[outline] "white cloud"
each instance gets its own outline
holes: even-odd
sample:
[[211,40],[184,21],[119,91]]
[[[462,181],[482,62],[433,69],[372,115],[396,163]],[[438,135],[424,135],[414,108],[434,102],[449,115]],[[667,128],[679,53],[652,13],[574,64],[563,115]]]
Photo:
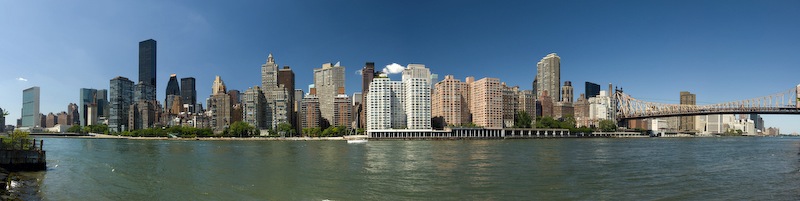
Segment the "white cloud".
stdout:
[[16,78],[16,80],[25,82],[29,81],[26,79],[21,77],[17,77],[19,78]]
[[403,72],[403,71],[405,68],[405,67],[401,65],[396,63],[393,63],[388,65],[381,71],[385,74],[395,74]]
[[356,70],[355,73],[357,75],[362,75],[362,73],[363,75],[362,70]]

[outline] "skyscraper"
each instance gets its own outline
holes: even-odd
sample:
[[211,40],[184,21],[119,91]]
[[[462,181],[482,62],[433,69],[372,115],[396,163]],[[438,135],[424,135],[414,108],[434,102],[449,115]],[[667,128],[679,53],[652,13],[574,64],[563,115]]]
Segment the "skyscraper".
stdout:
[[294,94],[295,86],[295,75],[292,69],[288,66],[284,66],[283,68],[278,70],[278,74],[277,76],[279,89],[281,87],[286,95],[286,107],[287,119],[292,126],[297,132],[299,128],[296,122],[296,113],[294,109],[296,100],[295,93]]
[[403,71],[402,79],[404,90],[405,100],[406,124],[408,129],[431,129],[431,74],[429,69],[422,64],[408,64],[408,68]]
[[97,122],[89,122],[89,117],[97,117],[96,109],[90,111],[89,106],[96,107],[97,101],[96,100],[97,94],[97,90],[88,88],[80,88],[80,98],[78,102],[80,108],[79,113],[80,125],[83,126],[92,125]]
[[110,91],[109,124],[110,131],[115,132],[121,132],[129,129],[128,120],[129,116],[130,106],[133,102],[133,81],[132,81],[125,77],[119,76],[110,80]]
[[334,102],[337,95],[337,91],[340,87],[345,88],[345,75],[344,77],[345,67],[338,64],[334,65],[330,63],[326,63],[320,68],[314,69],[314,83],[320,103],[320,112],[322,117],[330,122],[334,117]]
[[471,108],[473,122],[477,125],[487,128],[503,128],[503,97],[501,84],[498,78],[484,78],[470,84],[471,102],[470,106]]
[[363,67],[361,72],[362,76],[362,90],[361,109],[359,113],[359,128],[366,128],[366,102],[367,94],[369,90],[369,86],[374,77],[375,69],[374,62],[366,62],[365,66]]
[[588,99],[592,97],[596,97],[600,92],[600,85],[590,82],[585,82],[585,94],[584,92],[585,97],[584,98],[588,100]]
[[263,92],[259,86],[255,86],[246,90],[244,94],[242,99],[243,121],[247,123],[256,128],[264,128],[266,124],[264,116],[264,106],[265,102]]
[[165,102],[165,108],[171,108],[176,97],[181,95],[181,91],[180,88],[176,74],[171,74],[166,88],[165,99],[164,104]]
[[209,100],[208,107],[212,114],[211,119],[211,126],[217,133],[221,132],[232,123],[231,120],[231,103],[230,96],[226,93],[227,91],[225,85],[220,76],[216,76],[215,80],[212,86],[212,94]]
[[[681,116],[679,120],[680,121],[679,126],[679,131],[691,131],[695,129],[695,119],[697,119],[693,116]],[[695,105],[696,103],[696,95],[691,93],[687,91],[683,91],[681,92],[680,93],[680,104],[683,105]]]
[[266,119],[267,124],[265,128],[277,128],[278,124],[283,123],[289,123],[289,104],[287,100],[291,93],[293,93],[293,89],[288,89],[284,86],[279,85],[279,78],[278,80],[279,72],[278,66],[272,54],[269,55],[266,63],[262,65],[261,72],[262,70],[262,85],[261,89],[264,93],[266,105],[264,106],[265,111],[264,115]]
[[98,89],[96,93],[96,98],[97,112],[97,116],[100,117],[108,117],[109,108],[108,107],[109,102],[108,95],[108,90],[104,89]]
[[536,80],[537,84],[536,88],[537,92],[537,96],[541,96],[543,93],[541,92],[547,91],[549,96],[551,96],[552,102],[557,102],[561,100],[560,93],[560,57],[555,54],[557,53],[551,53],[546,56],[540,60],[537,64],[537,69]]
[[406,128],[405,96],[405,92],[402,82],[396,81],[392,81],[387,77],[375,77],[370,84],[368,93],[367,94],[367,130],[390,129],[399,129]]
[[139,42],[139,81],[151,86],[155,88],[157,86],[156,77],[156,71],[157,69],[156,65],[157,47],[157,43],[154,39],[149,39],[144,41]]
[[[300,102],[300,106],[298,110],[299,114],[299,126],[302,128],[311,128],[320,127],[320,117],[321,119],[319,104],[319,100],[316,94],[316,88],[310,88],[307,96],[303,97],[302,101]],[[301,133],[302,136],[309,133]]]
[[436,90],[433,92],[431,104],[433,117],[443,117],[445,125],[450,125],[457,126],[470,122],[469,118],[470,116],[468,96],[469,86],[468,84],[457,79],[455,79],[453,75],[446,75],[442,81],[435,84]]
[[191,77],[186,77],[181,79],[181,83],[179,84],[183,87],[179,89],[181,90],[180,94],[182,99],[182,103],[188,105],[188,112],[194,113],[197,111],[195,110],[197,103],[197,95],[195,83],[195,78]]
[[21,113],[22,120],[21,125],[23,127],[33,128],[34,127],[41,127],[40,106],[40,88],[37,86],[35,86],[30,88],[23,90],[23,103]]

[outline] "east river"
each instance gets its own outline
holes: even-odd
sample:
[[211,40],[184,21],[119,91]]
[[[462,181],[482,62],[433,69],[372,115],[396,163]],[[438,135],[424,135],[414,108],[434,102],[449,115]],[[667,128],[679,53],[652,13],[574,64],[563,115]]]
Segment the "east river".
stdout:
[[47,172],[22,173],[29,182],[19,189],[28,193],[23,199],[36,200],[657,200],[800,200],[800,138],[780,137],[714,137],[708,138],[568,139],[417,141],[370,141],[365,144],[348,144],[344,141],[198,141],[44,138],[48,164]]

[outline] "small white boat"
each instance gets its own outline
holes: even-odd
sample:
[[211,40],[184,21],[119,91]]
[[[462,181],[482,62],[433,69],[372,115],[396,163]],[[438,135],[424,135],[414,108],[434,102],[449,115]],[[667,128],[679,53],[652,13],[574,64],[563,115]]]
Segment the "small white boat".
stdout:
[[346,141],[348,142],[346,143],[351,144],[355,144],[366,143],[367,141],[367,139],[351,139]]

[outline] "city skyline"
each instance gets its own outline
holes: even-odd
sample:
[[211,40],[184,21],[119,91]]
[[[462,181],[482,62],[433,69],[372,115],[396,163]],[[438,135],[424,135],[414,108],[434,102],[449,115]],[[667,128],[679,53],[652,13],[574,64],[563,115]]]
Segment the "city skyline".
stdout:
[[[308,6],[297,2],[268,4],[278,13],[259,15],[221,13],[213,8],[221,6],[245,11],[265,6],[194,4],[190,5],[156,2],[119,2],[109,3],[17,2],[0,12],[0,20],[0,25],[17,28],[10,32],[0,34],[8,48],[1,49],[0,66],[5,73],[0,78],[3,96],[0,106],[10,112],[7,123],[20,117],[21,90],[34,86],[41,87],[41,113],[64,111],[67,105],[78,99],[79,88],[108,89],[108,81],[118,75],[137,80],[138,42],[151,38],[158,41],[157,100],[165,100],[163,94],[170,74],[197,78],[197,98],[204,98],[212,94],[209,85],[217,74],[226,79],[227,88],[243,91],[260,83],[259,68],[270,52],[280,59],[280,65],[291,66],[296,76],[296,88],[303,89],[313,82],[313,69],[325,63],[341,63],[345,68],[345,85],[348,96],[360,91],[360,75],[354,74],[367,62],[376,62],[376,72],[391,64],[421,63],[440,76],[453,75],[460,80],[468,76],[498,78],[509,85],[529,89],[536,73],[536,62],[549,53],[557,53],[561,58],[561,81],[576,83],[592,82],[604,86],[611,82],[639,100],[679,104],[679,91],[691,91],[699,105],[753,98],[795,87],[800,80],[792,76],[800,62],[792,53],[798,52],[800,27],[792,21],[800,17],[792,8],[797,8],[799,2],[742,2],[720,6],[710,2],[699,2],[694,8],[685,8],[681,2],[631,2],[608,5],[598,2],[558,2],[540,9],[542,2],[516,2],[499,5],[483,2],[456,8],[448,7],[448,2],[425,2],[418,6],[400,3],[364,2],[346,6],[328,2]],[[784,133],[799,132],[798,116],[764,115],[766,127],[779,126]],[[423,16],[396,16],[400,9]],[[119,21],[130,22],[133,26],[109,24]],[[584,91],[582,84],[575,84],[574,91]],[[328,34],[314,33],[325,29],[335,31]],[[161,24],[147,23],[167,19]],[[426,30],[422,32],[409,32],[410,29]],[[276,20],[273,15],[287,16]],[[267,28],[251,28],[268,24]],[[219,36],[227,40],[215,41]],[[119,11],[119,16],[108,14]],[[391,75],[393,81],[400,75]],[[62,26],[75,26],[66,30]]]

